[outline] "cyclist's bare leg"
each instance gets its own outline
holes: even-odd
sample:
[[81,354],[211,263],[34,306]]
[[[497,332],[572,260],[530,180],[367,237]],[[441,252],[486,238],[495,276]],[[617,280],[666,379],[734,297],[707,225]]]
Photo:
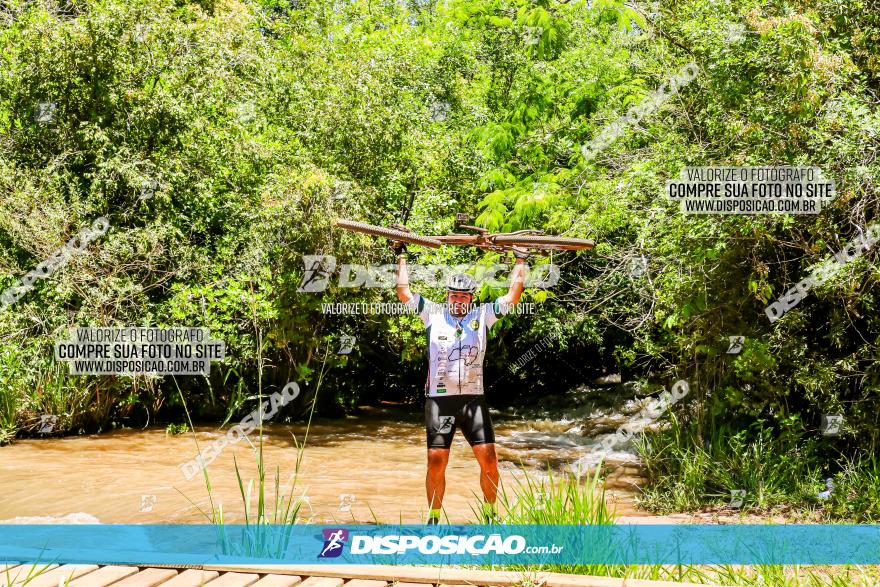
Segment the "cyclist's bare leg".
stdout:
[[486,504],[495,504],[499,480],[499,476],[497,456],[494,443],[484,443],[471,446],[481,469],[480,480],[480,484]]
[[445,491],[445,471],[449,460],[450,450],[446,449],[428,448],[428,460],[426,480],[426,491],[430,509],[435,510],[441,509],[442,501]]

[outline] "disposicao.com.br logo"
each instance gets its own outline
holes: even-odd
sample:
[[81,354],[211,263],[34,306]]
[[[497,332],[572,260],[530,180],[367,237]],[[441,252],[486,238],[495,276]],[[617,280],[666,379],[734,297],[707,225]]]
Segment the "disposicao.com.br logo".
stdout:
[[[525,537],[518,535],[510,535],[503,538],[500,534],[465,536],[467,535],[391,535],[358,535],[346,536],[350,542],[350,555],[401,555],[410,554],[433,555],[468,555],[478,556],[491,554],[506,555],[531,554],[559,554],[565,547],[556,545],[544,546],[528,546]],[[325,546],[319,558],[338,556],[342,551],[342,546],[335,550],[335,554],[325,554],[330,543],[326,536],[334,536],[334,530],[325,530]]]
[[[473,272],[475,280],[480,284],[485,283],[492,287],[505,287],[509,285],[511,267],[502,263],[486,266],[469,263],[463,263],[456,265],[425,265],[413,264],[408,267],[410,282],[419,281],[430,287],[444,287],[448,278],[456,274]],[[393,264],[370,266],[355,264],[341,264],[339,268],[337,286],[343,288],[393,288],[396,284],[397,265]],[[325,291],[332,283],[337,264],[335,256],[329,255],[303,255],[304,273],[297,292],[317,293]],[[546,289],[555,286],[560,278],[560,267],[551,263],[532,266],[525,270],[524,282],[527,287],[542,288]]]
[[349,531],[345,529],[322,529],[324,541],[323,547],[317,558],[335,558],[340,556],[349,537]]

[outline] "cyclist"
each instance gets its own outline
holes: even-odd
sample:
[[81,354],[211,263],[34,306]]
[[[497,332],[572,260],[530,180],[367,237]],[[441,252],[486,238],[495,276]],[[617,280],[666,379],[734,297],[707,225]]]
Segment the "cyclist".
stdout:
[[481,512],[484,522],[496,520],[495,502],[499,476],[494,434],[489,411],[484,398],[483,367],[488,331],[500,317],[518,303],[524,288],[525,270],[528,252],[518,248],[513,249],[516,260],[507,294],[490,303],[473,304],[476,283],[471,276],[464,274],[455,275],[448,279],[446,306],[431,302],[410,291],[404,243],[391,243],[397,257],[397,294],[399,299],[419,314],[426,328],[429,350],[429,366],[426,388],[425,421],[428,449],[426,489],[430,510],[428,524],[439,524],[442,502],[445,491],[445,471],[448,463],[451,445],[456,429],[460,429],[469,443],[480,466],[480,484],[484,499]]

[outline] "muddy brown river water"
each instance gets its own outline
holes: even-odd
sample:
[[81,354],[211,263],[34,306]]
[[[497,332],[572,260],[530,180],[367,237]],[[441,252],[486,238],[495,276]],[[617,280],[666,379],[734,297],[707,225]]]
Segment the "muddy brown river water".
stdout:
[[[198,454],[193,433],[168,437],[163,429],[153,428],[144,430],[123,430],[88,436],[20,440],[0,449],[0,520],[7,522],[136,523],[202,523],[210,521],[199,511],[211,511],[204,478],[200,475],[186,481],[180,467]],[[425,514],[425,455],[424,432],[418,409],[372,408],[361,416],[313,422],[296,480],[292,483],[298,453],[294,440],[304,441],[305,425],[268,425],[264,430],[264,453],[268,482],[280,468],[282,493],[301,499],[301,518],[317,523],[343,522],[421,523]],[[537,478],[545,474],[548,466],[561,471],[580,459],[595,460],[589,442],[565,421],[508,419],[494,416],[504,487],[511,487],[526,474]],[[237,459],[245,485],[256,476],[255,451],[247,439],[227,447],[208,468],[215,507],[221,504],[227,522],[242,522],[243,505],[233,459]],[[450,522],[474,522],[479,469],[467,443],[457,434],[447,472],[447,490],[444,505]],[[607,484],[607,498],[620,515],[636,513],[631,505],[637,469],[626,464],[614,467]],[[203,448],[222,433],[217,428],[197,427],[197,437]]]

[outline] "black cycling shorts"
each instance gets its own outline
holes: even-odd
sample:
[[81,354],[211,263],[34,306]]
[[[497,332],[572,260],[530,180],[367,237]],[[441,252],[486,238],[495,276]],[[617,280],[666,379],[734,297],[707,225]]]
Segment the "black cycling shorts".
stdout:
[[456,429],[460,428],[470,446],[495,442],[494,432],[487,404],[483,395],[470,394],[444,397],[426,397],[425,420],[428,448],[450,449]]

